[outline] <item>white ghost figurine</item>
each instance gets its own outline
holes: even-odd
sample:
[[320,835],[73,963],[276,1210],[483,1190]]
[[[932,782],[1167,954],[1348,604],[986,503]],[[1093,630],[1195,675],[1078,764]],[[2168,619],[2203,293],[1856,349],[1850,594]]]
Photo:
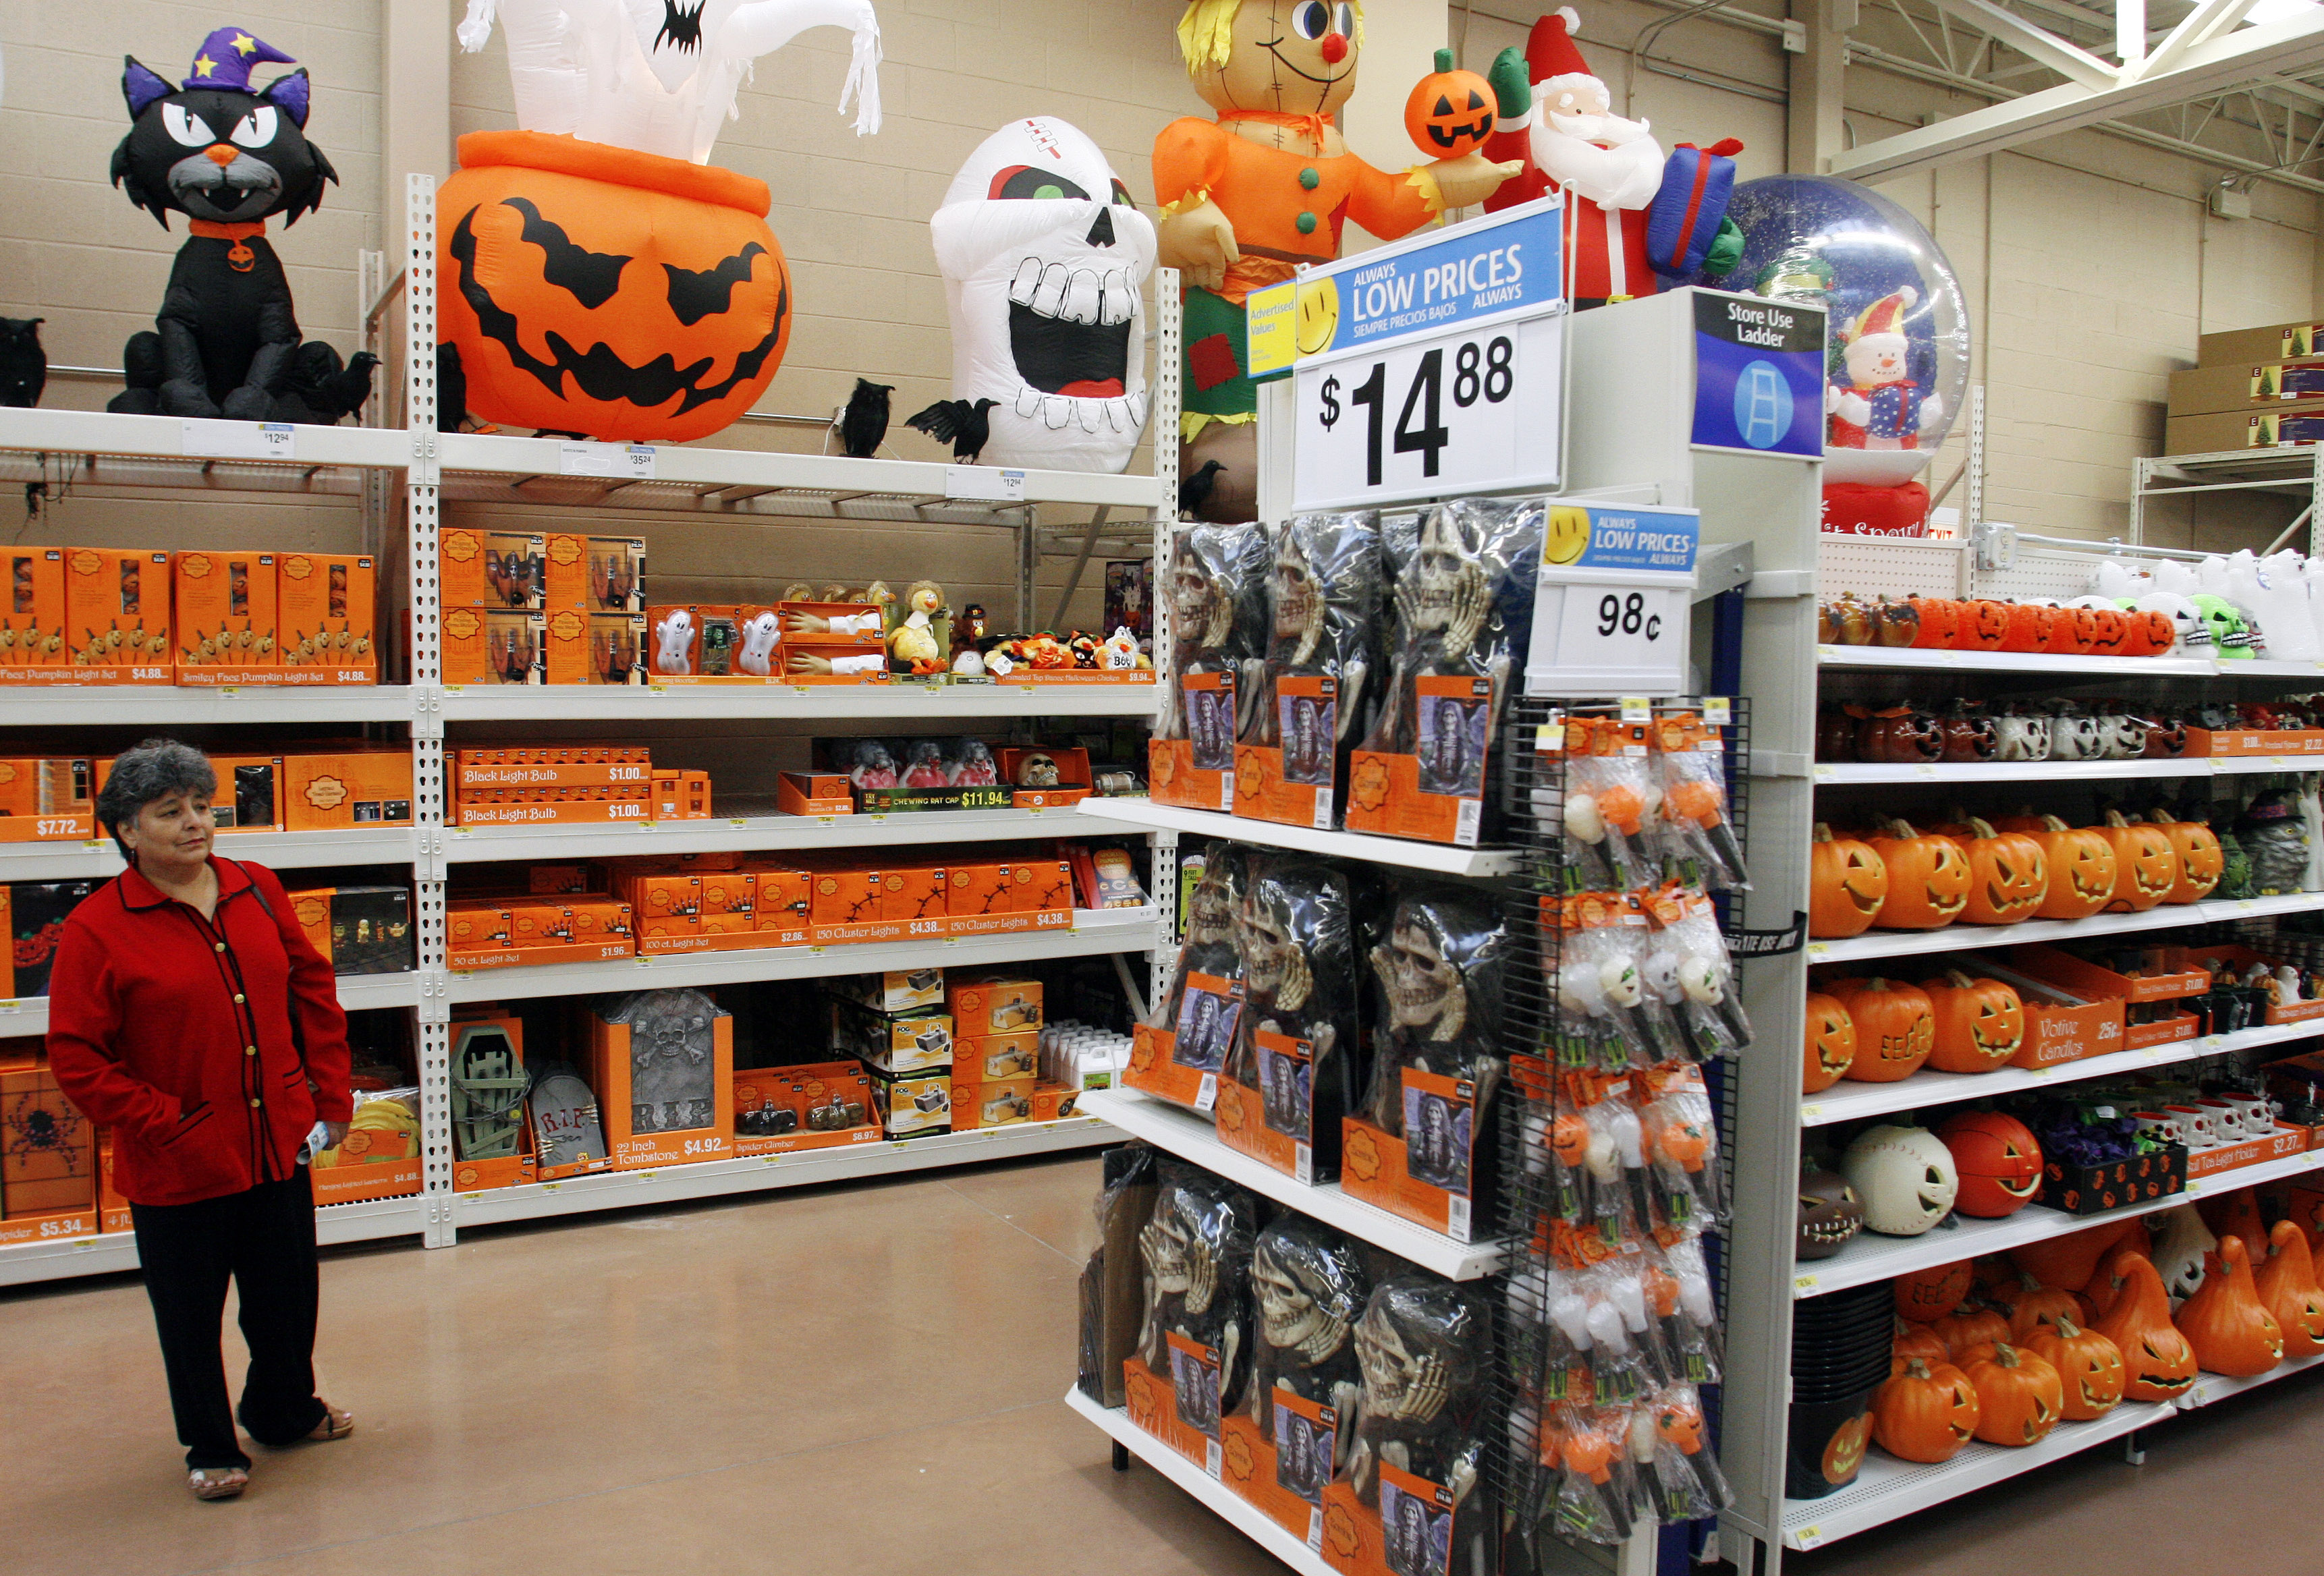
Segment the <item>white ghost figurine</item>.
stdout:
[[994,399],[982,463],[1005,466],[1102,472],[1121,472],[1139,441],[1149,408],[1145,370],[1143,290],[1157,257],[1157,235],[1090,137],[1061,119],[1038,115],[1011,123],[985,140],[964,164],[930,223],[936,259],[944,280],[954,347],[953,399]]

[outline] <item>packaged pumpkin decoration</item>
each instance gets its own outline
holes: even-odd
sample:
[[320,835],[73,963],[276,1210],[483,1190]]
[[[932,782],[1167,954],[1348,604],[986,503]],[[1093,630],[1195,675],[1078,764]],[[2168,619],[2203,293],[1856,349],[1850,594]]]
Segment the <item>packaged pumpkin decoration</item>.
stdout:
[[1731,823],[1725,779],[1723,730],[1690,713],[1681,719],[1665,719],[1658,729],[1661,748],[1654,758],[1661,766],[1662,819],[1683,872],[1692,863],[1691,882],[1716,891],[1749,890],[1750,881],[1743,851]]
[[1489,763],[1531,631],[1536,578],[1545,535],[1542,502],[1466,499],[1382,517],[1382,540],[1393,585],[1389,631],[1390,673],[1379,719],[1351,760],[1346,828],[1470,846],[1499,834],[1499,809]]
[[840,24],[853,32],[853,52],[840,106],[855,99],[859,135],[879,130],[879,30],[870,0],[794,0],[695,13],[658,28],[613,6],[576,21],[554,0],[472,0],[459,39],[471,53],[484,47],[497,12],[505,30],[520,130],[468,134],[459,141],[460,168],[438,193],[440,424],[456,428],[463,404],[483,420],[618,441],[686,441],[721,430],[753,404],[782,361],[795,308],[781,248],[766,223],[771,196],[765,183],[706,163],[750,63],[812,25]]
[[1696,1063],[1738,1053],[1752,1043],[1755,1032],[1736,989],[1733,963],[1711,900],[1702,892],[1683,889],[1672,884],[1653,894],[1645,905],[1655,929],[1637,943],[1645,952],[1642,964],[1649,1007],[1661,1006],[1676,1024],[1682,1038],[1671,1054]]
[[1350,742],[1365,735],[1383,677],[1379,633],[1385,586],[1377,515],[1370,511],[1295,516],[1268,529],[1271,564],[1266,585],[1270,633],[1256,700],[1242,720],[1237,755],[1237,813],[1261,819],[1328,829],[1336,824],[1336,795],[1347,780],[1342,769]]
[[1656,1046],[1657,1014],[1665,1021],[1669,1012],[1658,997],[1650,1002],[1645,971],[1647,923],[1646,910],[1636,893],[1578,893],[1557,907],[1559,945],[1554,980],[1560,1064],[1613,1072],[1651,1065],[1665,1058]]
[[[1218,1090],[1217,1125],[1222,1141],[1287,1174],[1315,1183],[1338,1178],[1343,1117],[1359,1109],[1358,981],[1348,880],[1339,871],[1310,856],[1253,855],[1232,923],[1245,1000]],[[1476,1112],[1453,1100],[1417,1101],[1420,1129],[1406,1134],[1407,1148],[1426,1175],[1451,1175],[1468,1162]]]
[[1560,821],[1564,863],[1581,886],[1626,891],[1657,882],[1662,873],[1661,821],[1662,784],[1646,751],[1654,734],[1650,726],[1600,717],[1570,717],[1565,731],[1565,788]]
[[1639,1075],[1646,1084],[1638,1113],[1653,1190],[1655,1224],[1661,1229],[1698,1229],[1706,1223],[1722,1224],[1729,1217],[1718,1148],[1716,1120],[1700,1068],[1679,1064],[1646,1070]]
[[1180,526],[1174,530],[1170,548],[1174,687],[1148,747],[1150,791],[1157,804],[1232,812],[1232,777],[1236,741],[1257,706],[1269,641],[1266,590],[1270,555],[1265,529],[1258,524]]
[[1647,1497],[1647,1507],[1654,1519],[1665,1525],[1713,1517],[1732,1503],[1732,1494],[1711,1449],[1699,1394],[1692,1386],[1670,1386],[1642,1400],[1633,1408],[1629,1450]]
[[1605,1545],[1628,1542],[1638,1520],[1643,1495],[1630,1446],[1631,1410],[1628,1406],[1568,1404],[1552,1407],[1544,1418],[1540,1445],[1542,1464],[1558,1470],[1555,1503],[1542,1520],[1557,1536]]

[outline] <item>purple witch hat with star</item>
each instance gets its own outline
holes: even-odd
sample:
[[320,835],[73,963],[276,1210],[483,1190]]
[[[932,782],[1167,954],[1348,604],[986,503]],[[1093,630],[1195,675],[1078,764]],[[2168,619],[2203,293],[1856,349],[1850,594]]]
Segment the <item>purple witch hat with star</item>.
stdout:
[[[228,25],[211,32],[194,53],[191,74],[182,82],[182,89],[214,88],[251,93],[250,72],[253,66],[266,63],[296,64],[295,59],[256,38],[246,29]],[[168,81],[131,58],[124,58],[124,92],[133,118],[142,114],[150,104],[173,91]],[[301,69],[275,80],[263,96],[285,109],[296,124],[304,125],[309,107],[309,82]]]

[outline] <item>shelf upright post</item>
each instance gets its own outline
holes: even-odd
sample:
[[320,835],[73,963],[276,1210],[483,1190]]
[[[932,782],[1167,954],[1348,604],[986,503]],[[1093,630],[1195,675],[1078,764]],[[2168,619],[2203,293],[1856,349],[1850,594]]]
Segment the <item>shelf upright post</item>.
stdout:
[[[1167,713],[1167,699],[1178,681],[1170,659],[1175,649],[1171,533],[1177,518],[1177,491],[1180,479],[1179,443],[1183,402],[1183,303],[1178,270],[1158,267],[1155,272],[1156,359],[1148,432],[1158,494],[1152,517],[1153,540],[1147,591],[1157,709],[1149,721],[1149,733]],[[1149,888],[1161,924],[1159,946],[1148,954],[1148,1011],[1158,1018],[1167,1000],[1176,961],[1179,920],[1177,832],[1161,831],[1149,834]]]
[[419,990],[416,1036],[421,1096],[422,1180],[427,1247],[448,1247],[455,1241],[448,1068],[449,981],[446,969],[445,875],[446,810],[438,538],[440,502],[436,369],[435,182],[429,174],[408,174],[405,291],[406,429],[411,449],[406,476],[412,753],[414,782],[415,890]]

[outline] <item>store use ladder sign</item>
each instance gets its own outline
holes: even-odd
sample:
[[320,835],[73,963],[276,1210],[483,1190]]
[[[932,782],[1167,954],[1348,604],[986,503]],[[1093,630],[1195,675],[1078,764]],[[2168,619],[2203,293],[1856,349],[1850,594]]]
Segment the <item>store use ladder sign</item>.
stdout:
[[1660,697],[1684,693],[1695,561],[1700,539],[1700,517],[1695,511],[1568,502],[1554,498],[1546,501],[1544,545],[1525,679],[1526,694],[1539,696],[1638,696]]
[[1293,508],[1302,511],[1367,506],[1406,500],[1555,487],[1561,480],[1565,346],[1560,198],[1551,197],[1322,266],[1249,296],[1248,356],[1252,377],[1265,379],[1290,372],[1296,381]]
[[1697,446],[1820,460],[1824,451],[1825,318],[1822,309],[1802,303],[1699,290],[1694,298],[1696,378],[1691,442]]

